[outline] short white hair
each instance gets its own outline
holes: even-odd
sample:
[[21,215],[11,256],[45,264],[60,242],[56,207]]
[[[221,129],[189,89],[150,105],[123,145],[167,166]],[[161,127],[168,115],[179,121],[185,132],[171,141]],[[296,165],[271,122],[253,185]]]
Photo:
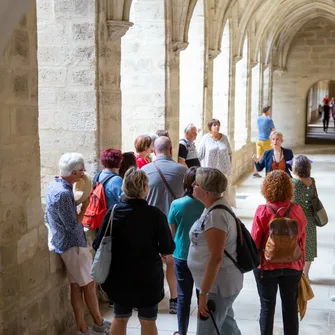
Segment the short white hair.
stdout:
[[190,131],[194,128],[196,128],[197,130],[197,128],[194,124],[190,123],[191,124],[188,124],[184,130],[184,133],[188,133]]
[[74,152],[67,152],[69,153],[64,153],[61,157],[59,161],[59,164],[60,176],[65,177],[69,177],[72,173],[72,171],[76,170],[81,167],[84,163],[84,159],[82,154]]

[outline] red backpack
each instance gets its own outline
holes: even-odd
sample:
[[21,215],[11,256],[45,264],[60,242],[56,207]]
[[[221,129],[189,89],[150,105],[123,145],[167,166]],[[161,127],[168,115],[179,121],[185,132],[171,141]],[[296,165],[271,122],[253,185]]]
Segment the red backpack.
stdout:
[[98,229],[101,225],[108,208],[107,207],[106,199],[105,195],[104,184],[106,182],[110,179],[116,175],[109,175],[99,182],[97,181],[101,172],[94,177],[93,182],[93,189],[90,195],[90,200],[82,221],[82,225],[87,228],[92,229]]

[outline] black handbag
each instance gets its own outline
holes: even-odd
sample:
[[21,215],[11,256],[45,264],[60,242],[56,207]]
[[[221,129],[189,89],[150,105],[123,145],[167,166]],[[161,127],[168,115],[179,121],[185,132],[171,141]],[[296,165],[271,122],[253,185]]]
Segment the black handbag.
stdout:
[[313,211],[313,215],[316,226],[321,227],[325,226],[328,222],[328,217],[323,205],[318,196],[314,178],[312,178],[313,185],[315,193],[315,197],[313,198],[311,202]]

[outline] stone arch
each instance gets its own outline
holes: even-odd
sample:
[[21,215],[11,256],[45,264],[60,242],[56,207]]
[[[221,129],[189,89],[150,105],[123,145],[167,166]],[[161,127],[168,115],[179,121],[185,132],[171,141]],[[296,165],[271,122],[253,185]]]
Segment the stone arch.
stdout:
[[[266,46],[267,54],[271,51],[274,44],[276,40],[283,30],[288,31],[286,30],[286,26],[289,31],[294,23],[300,20],[304,20],[304,17],[313,11],[318,13],[323,12],[327,12],[331,15],[333,8],[329,2],[330,1],[324,1],[308,3],[302,0],[300,0],[291,3],[279,6],[273,6],[271,11],[277,10],[276,16],[272,15],[270,10],[268,17],[263,19],[262,23],[257,31],[255,46],[255,55],[260,49],[266,38],[267,43],[262,46]],[[283,22],[285,28],[283,29]]]

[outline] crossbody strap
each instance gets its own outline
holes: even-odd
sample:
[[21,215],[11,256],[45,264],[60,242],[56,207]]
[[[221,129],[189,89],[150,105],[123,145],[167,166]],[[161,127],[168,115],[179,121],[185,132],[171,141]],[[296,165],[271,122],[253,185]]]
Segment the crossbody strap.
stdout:
[[[235,220],[238,234],[240,235],[241,243],[243,243],[243,239],[242,234],[240,222],[239,220],[231,209],[228,207],[222,204],[221,204],[213,207],[207,214],[208,215],[212,210],[217,209],[223,209],[233,216],[233,217]],[[236,260],[225,250],[224,251],[225,255],[229,258],[238,269],[240,269],[240,268]]]
[[108,223],[103,237],[106,237],[106,233],[107,233],[109,226],[110,228],[110,237],[112,237],[112,229],[114,214],[115,209],[117,205],[118,204],[115,204],[112,209],[111,214],[110,214]]
[[157,170],[160,175],[160,176],[169,192],[173,198],[173,199],[177,199],[176,195],[175,195],[170,186],[166,180],[161,170],[157,165],[155,161],[153,163]]

